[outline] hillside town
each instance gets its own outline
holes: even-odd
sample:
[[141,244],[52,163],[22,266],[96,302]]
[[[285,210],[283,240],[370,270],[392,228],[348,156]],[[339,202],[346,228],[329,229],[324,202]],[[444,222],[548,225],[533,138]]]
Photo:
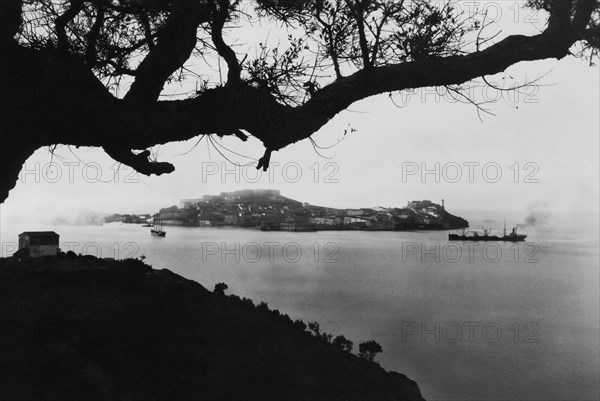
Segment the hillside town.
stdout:
[[197,199],[181,199],[179,205],[164,208],[154,215],[112,215],[106,217],[105,222],[142,223],[159,222],[165,225],[199,226],[210,227],[219,226],[254,227],[266,231],[305,231],[328,230],[364,230],[383,231],[424,229],[429,230],[438,230],[468,227],[468,221],[446,212],[443,198],[440,205],[429,200],[411,201],[404,207],[380,207],[349,209],[339,209],[312,205],[282,196],[279,190],[265,189],[267,190],[243,190],[231,192],[224,192],[219,195],[207,195]]

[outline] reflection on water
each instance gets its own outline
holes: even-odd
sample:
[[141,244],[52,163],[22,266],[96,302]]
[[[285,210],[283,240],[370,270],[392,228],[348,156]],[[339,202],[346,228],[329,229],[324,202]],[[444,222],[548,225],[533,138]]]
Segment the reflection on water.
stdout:
[[[385,351],[377,358],[385,368],[402,372],[418,382],[426,399],[536,399],[553,400],[598,398],[599,319],[598,230],[597,218],[574,221],[569,215],[546,226],[528,228],[528,244],[485,244],[447,243],[447,232],[328,232],[306,233],[264,232],[243,229],[166,227],[167,238],[151,237],[147,228],[129,225],[38,227],[2,227],[3,251],[7,250],[21,230],[52,229],[61,234],[61,247],[109,257],[146,256],[146,262],[157,268],[168,268],[211,289],[218,282],[227,282],[230,292],[268,303],[270,307],[306,321],[318,321],[334,334],[339,331],[356,343],[369,339],[377,339]],[[501,228],[503,215],[488,215],[470,218],[472,225]]]

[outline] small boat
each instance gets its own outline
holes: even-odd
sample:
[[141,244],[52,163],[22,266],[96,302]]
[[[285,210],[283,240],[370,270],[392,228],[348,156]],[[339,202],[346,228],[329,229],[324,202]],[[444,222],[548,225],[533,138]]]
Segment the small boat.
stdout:
[[151,229],[151,235],[160,237],[164,237],[166,236],[166,232],[163,229],[162,221],[157,221]]

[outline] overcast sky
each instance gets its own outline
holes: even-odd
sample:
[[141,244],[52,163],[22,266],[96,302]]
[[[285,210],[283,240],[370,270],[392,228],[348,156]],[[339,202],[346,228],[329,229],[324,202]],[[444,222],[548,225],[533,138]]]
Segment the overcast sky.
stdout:
[[[393,95],[393,103],[387,95],[376,96],[352,105],[349,110],[340,114],[312,137],[321,148],[318,154],[308,140],[273,153],[271,171],[257,178],[254,166],[238,167],[222,157],[205,139],[193,148],[198,139],[159,147],[160,159],[172,162],[177,169],[173,174],[157,177],[140,176],[122,168],[115,177],[116,164],[99,149],[59,149],[54,157],[45,149],[38,150],[25,164],[26,172],[1,208],[1,222],[61,215],[66,216],[84,208],[102,212],[156,212],[159,208],[176,204],[181,199],[247,188],[273,188],[292,198],[314,204],[341,207],[401,206],[414,199],[445,200],[447,209],[523,210],[536,201],[548,202],[550,209],[598,212],[599,196],[599,70],[583,60],[568,58],[561,61],[551,60],[517,64],[504,73],[488,79],[495,82],[521,83],[546,73],[539,87],[526,87],[519,93],[501,93],[478,82],[470,84],[475,100],[489,100],[485,107],[496,115],[481,114],[481,122],[473,105],[456,102],[432,89]],[[263,145],[254,138],[245,144],[234,138],[215,139],[226,148],[255,159],[263,155]],[[517,25],[509,17],[499,24],[505,35],[512,30],[533,34],[537,28],[520,20]],[[220,149],[230,160],[243,164],[256,162]]]

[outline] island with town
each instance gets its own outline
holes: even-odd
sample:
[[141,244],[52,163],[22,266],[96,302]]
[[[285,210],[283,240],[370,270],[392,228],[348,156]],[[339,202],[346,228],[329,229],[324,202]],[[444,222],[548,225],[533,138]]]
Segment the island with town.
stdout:
[[252,228],[258,228],[264,231],[368,230],[373,231],[430,230],[445,230],[469,227],[467,221],[446,211],[444,200],[437,204],[429,200],[411,201],[404,207],[380,207],[349,209],[342,209],[313,205],[283,196],[279,190],[267,189],[254,190],[249,189],[231,192],[223,192],[219,195],[207,195],[197,199],[181,199],[179,205],[163,208],[154,214],[130,215],[113,214],[105,217],[104,222],[140,223],[159,223],[163,225],[200,226],[206,227],[225,226]]

